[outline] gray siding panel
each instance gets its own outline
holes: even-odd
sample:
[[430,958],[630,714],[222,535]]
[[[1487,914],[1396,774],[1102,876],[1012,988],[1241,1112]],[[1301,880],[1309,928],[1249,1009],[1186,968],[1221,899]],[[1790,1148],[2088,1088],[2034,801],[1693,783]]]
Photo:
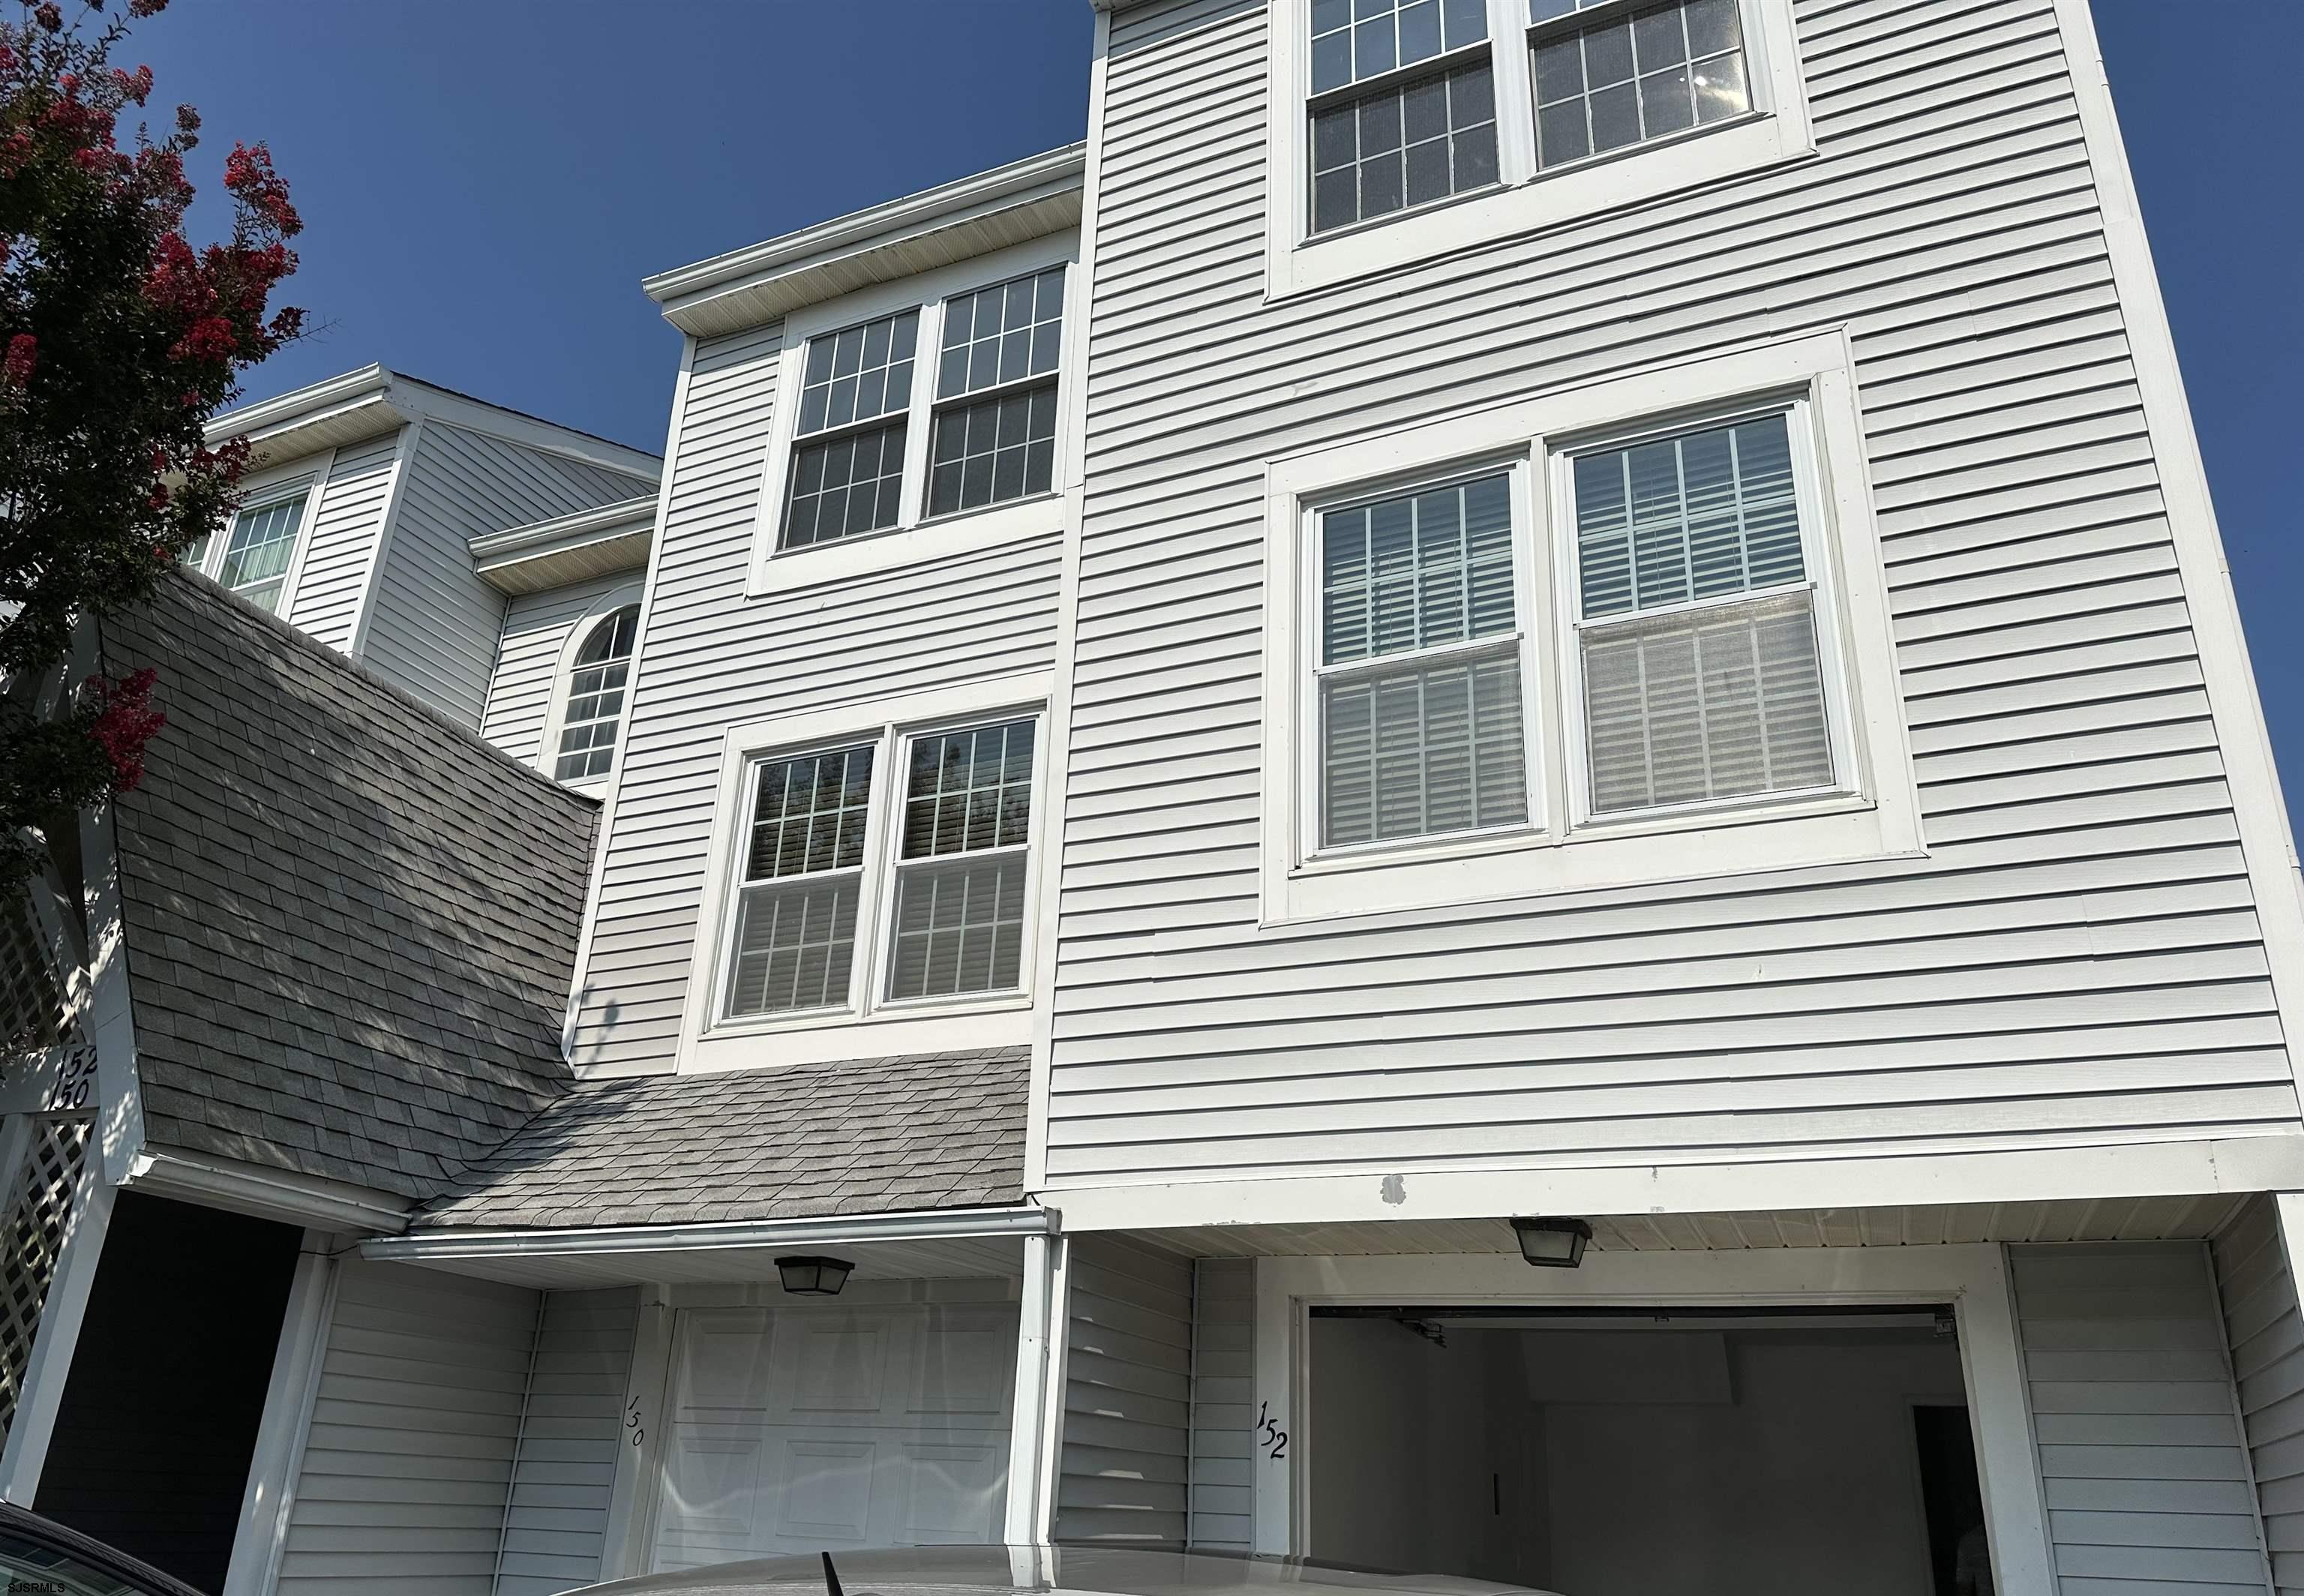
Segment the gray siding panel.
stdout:
[[2266,1572],[2207,1248],[2196,1242],[2014,1246],[2009,1249],[2021,1345],[2058,1582],[2063,1596],[2100,1596],[2109,1589],[2150,1590],[2157,1596],[2227,1596],[2266,1588]]
[[1058,1540],[1182,1545],[1187,1538],[1193,1276],[1191,1261],[1126,1237],[1091,1236],[1071,1243],[1070,1337],[1055,1532]]
[[437,420],[422,423],[385,554],[371,617],[361,637],[361,658],[369,667],[476,729],[481,724],[506,611],[504,596],[474,574],[468,543],[475,536],[643,495],[653,486],[644,480],[487,436]]
[[531,764],[539,762],[543,738],[561,689],[560,664],[572,632],[603,598],[623,588],[637,589],[641,573],[636,571],[510,598],[505,608],[499,647],[480,728],[483,736],[512,757]]
[[[1797,5],[1820,157],[1312,294],[1264,302],[1265,7],[1199,0],[1114,20],[1098,205],[1083,539],[1049,1128],[1051,1187],[1490,1162],[1562,1166],[2028,1146],[2292,1131],[2300,1116],[2050,0]],[[1266,459],[1726,348],[1845,325],[1850,334],[1929,858],[1921,867],[1850,865],[1275,927],[1258,925]]]
[[368,584],[388,504],[399,433],[338,452],[320,488],[302,564],[287,618],[315,639],[343,653],[350,649]]
[[1202,1259],[1196,1261],[1191,1396],[1190,1544],[1198,1547],[1249,1552],[1254,1545],[1253,1471],[1256,1465],[1254,1380],[1254,1263],[1249,1259]]
[[536,1291],[355,1259],[343,1261],[319,1383],[295,1489],[276,1588],[281,1596],[492,1596],[539,1306]]
[[1049,536],[971,555],[747,600],[744,592],[769,435],[781,326],[703,343],[695,351],[681,429],[671,448],[669,506],[656,545],[648,634],[643,639],[611,837],[602,869],[572,1055],[579,1064],[639,1068],[668,1066],[676,1043],[704,881],[722,738],[729,726],[1053,666],[1061,539]]
[[599,1581],[619,1447],[623,1444],[622,1411],[633,1352],[638,1307],[636,1288],[550,1293],[545,1298],[522,1418],[495,1596],[546,1596]]
[[2298,1286],[2290,1269],[2274,1199],[2261,1194],[2251,1201],[2237,1223],[2212,1244],[2223,1313],[2266,1539],[2276,1586],[2283,1596],[2304,1591],[2304,1316],[2300,1316]]

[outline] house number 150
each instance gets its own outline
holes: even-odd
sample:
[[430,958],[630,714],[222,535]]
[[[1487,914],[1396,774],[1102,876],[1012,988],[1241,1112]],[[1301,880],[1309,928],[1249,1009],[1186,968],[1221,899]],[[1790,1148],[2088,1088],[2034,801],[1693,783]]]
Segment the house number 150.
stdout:
[[1271,1461],[1285,1459],[1289,1437],[1287,1432],[1270,1413],[1268,1401],[1260,1404],[1258,1428],[1258,1443]]

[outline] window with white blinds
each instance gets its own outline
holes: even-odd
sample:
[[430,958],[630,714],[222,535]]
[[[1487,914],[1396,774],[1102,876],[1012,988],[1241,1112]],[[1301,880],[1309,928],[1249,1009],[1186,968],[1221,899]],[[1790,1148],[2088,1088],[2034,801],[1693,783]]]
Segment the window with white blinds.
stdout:
[[934,728],[887,726],[843,747],[757,760],[750,768],[724,1014],[731,1018],[843,1012],[861,1017],[887,1004],[911,1007],[1023,991],[1038,734],[1038,716],[1012,716]]
[[1830,787],[1835,777],[1815,609],[1817,594],[1804,552],[1798,483],[1787,412],[1781,412],[1574,455],[1571,466],[1576,582],[1575,658],[1580,672],[1588,808],[1593,816]]
[[[1307,507],[1294,580],[1304,585],[1307,632],[1295,700],[1315,729],[1298,735],[1297,859],[1381,850],[1388,845],[1519,832],[1557,843],[1647,815],[1845,791],[1851,773],[1836,729],[1842,688],[1819,548],[1805,398],[1665,429],[1646,425],[1563,446],[1531,438],[1513,463]],[[1540,533],[1514,484],[1520,475],[1551,483]]]
[[1499,474],[1326,511],[1319,519],[1321,845],[1331,848],[1524,824],[1529,814],[1509,476]]
[[[264,608],[276,611],[301,527],[308,495],[300,495],[241,511],[233,522],[215,578],[220,584]],[[203,539],[201,549],[204,556],[208,540]]]

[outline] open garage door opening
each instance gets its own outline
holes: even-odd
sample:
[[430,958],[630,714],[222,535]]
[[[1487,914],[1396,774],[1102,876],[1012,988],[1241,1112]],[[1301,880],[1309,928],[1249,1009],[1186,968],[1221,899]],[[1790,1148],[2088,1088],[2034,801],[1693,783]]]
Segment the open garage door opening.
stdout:
[[1950,1309],[1922,1305],[1893,1309],[1313,1307],[1309,1336],[1309,1551],[1320,1558],[1510,1582],[1572,1596],[1981,1596],[1993,1589],[1961,1354]]

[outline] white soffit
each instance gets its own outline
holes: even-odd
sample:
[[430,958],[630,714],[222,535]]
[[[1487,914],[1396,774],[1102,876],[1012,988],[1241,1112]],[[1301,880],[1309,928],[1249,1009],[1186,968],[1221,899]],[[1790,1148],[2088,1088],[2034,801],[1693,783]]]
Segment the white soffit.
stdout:
[[666,320],[695,337],[717,335],[776,321],[793,310],[877,283],[892,281],[1077,227],[1082,216],[1086,145],[1074,144],[642,280],[642,289],[661,304]]
[[[1777,1248],[1932,1245],[1954,1244],[2199,1239],[2212,1236],[2234,1220],[2249,1194],[2215,1194],[1731,1213],[1590,1216],[1596,1252],[1734,1251]],[[1517,1243],[1506,1219],[1502,1218],[1251,1227],[1202,1227],[1142,1233],[1165,1247],[1200,1256],[1373,1256],[1429,1253],[1517,1253]]]
[[657,501],[654,494],[538,522],[486,534],[470,540],[470,548],[477,573],[502,592],[513,595],[538,592],[586,580],[644,569],[649,556]]

